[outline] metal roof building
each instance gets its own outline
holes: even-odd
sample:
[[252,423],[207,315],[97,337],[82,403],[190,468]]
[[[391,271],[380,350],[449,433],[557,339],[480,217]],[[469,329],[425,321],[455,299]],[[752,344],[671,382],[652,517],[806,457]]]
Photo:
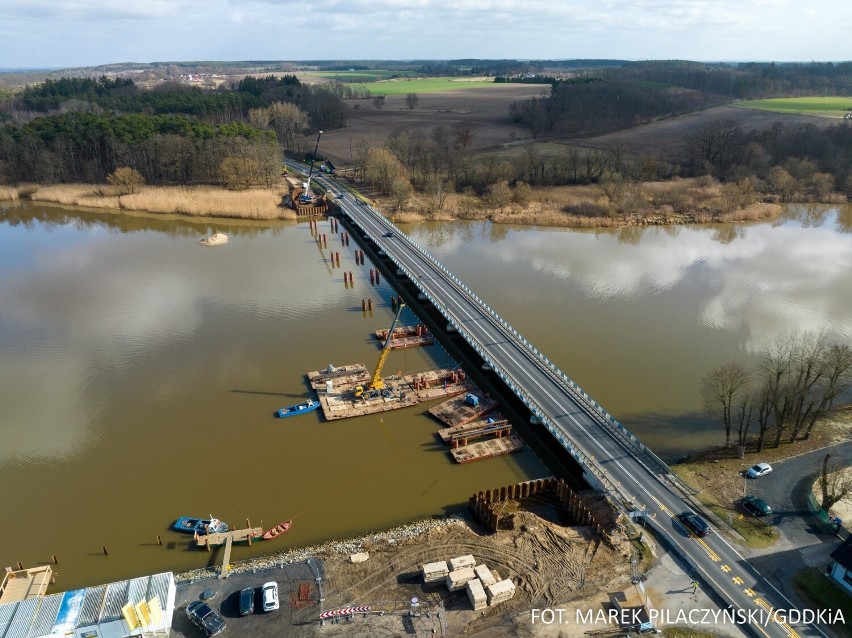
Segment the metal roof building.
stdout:
[[176,588],[173,573],[168,572],[89,588],[69,591],[0,605],[0,638],[53,638],[60,636],[79,638],[160,638],[169,636],[175,602]]

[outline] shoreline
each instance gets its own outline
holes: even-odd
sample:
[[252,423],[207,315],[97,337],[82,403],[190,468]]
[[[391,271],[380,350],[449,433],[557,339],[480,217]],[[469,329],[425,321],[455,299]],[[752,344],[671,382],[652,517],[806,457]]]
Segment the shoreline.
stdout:
[[[364,551],[365,547],[370,547],[381,544],[393,545],[399,542],[408,541],[434,529],[446,529],[459,525],[469,526],[469,521],[461,515],[445,516],[419,519],[380,531],[369,532],[359,536],[342,539],[335,539],[311,545],[278,551],[273,553],[236,562],[230,564],[229,574],[243,573],[258,569],[265,569],[290,563],[303,562],[309,557],[346,556]],[[196,581],[217,576],[219,569],[218,565],[175,573],[175,580],[178,584]]]
[[[677,226],[697,224],[721,224],[776,219],[784,212],[784,205],[773,201],[759,202],[724,213],[708,211],[699,206],[689,212],[675,212],[666,204],[648,204],[643,211],[619,216],[577,214],[567,209],[583,204],[576,199],[589,196],[588,187],[570,187],[545,187],[535,190],[537,200],[524,205],[513,203],[499,209],[484,208],[481,204],[472,205],[469,196],[454,194],[449,196],[445,207],[438,211],[422,207],[415,196],[414,206],[394,213],[393,201],[368,192],[364,195],[375,203],[391,221],[406,223],[465,220],[559,228],[594,229],[654,226]],[[0,186],[0,202],[31,201],[123,212],[134,212],[228,219],[261,220],[297,220],[296,212],[284,204],[287,189],[284,183],[272,188],[253,188],[239,191],[213,186],[141,186],[136,193],[118,194],[108,185],[75,183],[54,185],[25,184],[18,186]],[[785,202],[791,205],[816,203],[827,206],[841,206],[841,202],[827,201],[823,202]]]

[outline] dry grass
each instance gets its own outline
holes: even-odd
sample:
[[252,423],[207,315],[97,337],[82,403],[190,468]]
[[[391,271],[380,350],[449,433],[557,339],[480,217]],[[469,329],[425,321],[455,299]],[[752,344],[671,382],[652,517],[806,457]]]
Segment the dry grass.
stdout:
[[80,184],[65,184],[37,188],[30,196],[32,200],[95,208],[117,209],[197,216],[268,220],[273,219],[295,219],[295,212],[282,206],[282,192],[277,189],[251,189],[243,191],[234,191],[208,186],[186,187],[168,187],[144,186],[139,193],[124,195],[114,195],[109,187]]
[[12,201],[18,199],[18,189],[15,187],[4,186],[0,186],[0,201]]
[[609,198],[603,185],[596,184],[575,186],[539,187],[531,191],[527,203],[509,203],[501,207],[491,207],[485,199],[473,195],[449,194],[441,209],[436,209],[434,199],[419,193],[411,197],[401,211],[395,211],[397,205],[388,198],[370,193],[380,208],[390,212],[400,222],[435,221],[454,219],[490,220],[495,223],[584,228],[746,221],[764,220],[777,217],[784,208],[775,204],[759,203],[725,213],[721,212],[722,185],[712,178],[703,177],[695,179],[677,179],[665,182],[650,182],[635,186],[640,204],[638,208],[629,213],[621,212],[617,202]]

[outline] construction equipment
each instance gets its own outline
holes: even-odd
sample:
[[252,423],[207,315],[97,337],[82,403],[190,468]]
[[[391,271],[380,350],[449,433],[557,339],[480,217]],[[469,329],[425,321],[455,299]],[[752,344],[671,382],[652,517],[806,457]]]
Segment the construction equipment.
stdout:
[[394,329],[406,304],[400,300],[396,314],[391,325],[384,343],[374,372],[370,384],[366,390],[362,385],[355,386],[355,397],[370,398],[374,396],[380,396],[385,386],[381,373],[391,349],[389,346],[391,342]]
[[299,196],[299,203],[309,203],[313,200],[313,196],[310,190],[310,185],[314,164],[317,154],[319,141],[323,131],[319,129],[313,155],[311,159],[307,181],[303,183],[303,191]]

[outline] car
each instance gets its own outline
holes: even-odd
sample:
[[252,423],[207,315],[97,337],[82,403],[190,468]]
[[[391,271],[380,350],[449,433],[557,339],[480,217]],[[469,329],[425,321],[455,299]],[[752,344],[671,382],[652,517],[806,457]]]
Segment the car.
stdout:
[[750,478],[757,478],[766,475],[772,471],[772,467],[767,463],[762,462],[757,464],[752,467],[746,472],[746,476]]
[[744,510],[754,516],[765,516],[773,513],[771,508],[764,500],[752,495],[742,498],[741,505]]
[[270,612],[279,609],[278,588],[277,582],[268,582],[263,585],[262,594],[263,608],[264,612]]
[[684,525],[687,528],[699,537],[707,536],[711,532],[709,525],[699,516],[693,512],[687,511],[678,515],[678,518]]
[[200,628],[209,637],[216,636],[224,631],[226,625],[221,616],[200,599],[192,602],[187,606],[186,613],[191,622]]
[[394,237],[394,233],[389,231],[389,232],[384,233],[384,235],[383,236],[387,238],[392,238]]
[[241,616],[251,615],[254,611],[254,597],[255,593],[254,588],[249,587],[241,590],[239,596],[239,612]]

